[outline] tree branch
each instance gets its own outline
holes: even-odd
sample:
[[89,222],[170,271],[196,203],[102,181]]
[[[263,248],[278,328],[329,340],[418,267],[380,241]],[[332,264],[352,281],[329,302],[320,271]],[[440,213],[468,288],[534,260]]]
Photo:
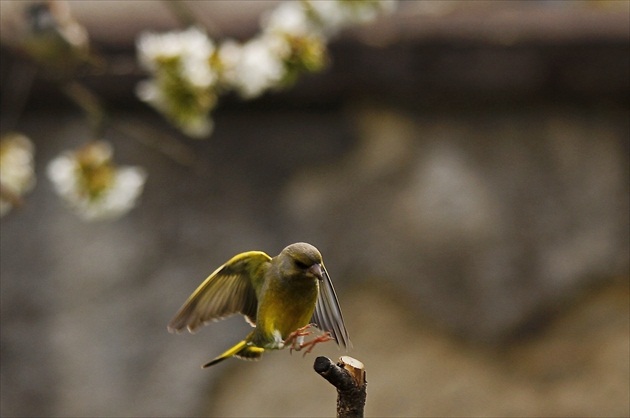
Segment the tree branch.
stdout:
[[325,379],[337,388],[338,397],[337,400],[337,418],[362,418],[364,413],[364,408],[367,394],[366,390],[367,384],[366,375],[363,363],[351,357],[345,356],[340,357],[339,361],[336,365],[327,357],[320,356],[315,359],[314,370]]

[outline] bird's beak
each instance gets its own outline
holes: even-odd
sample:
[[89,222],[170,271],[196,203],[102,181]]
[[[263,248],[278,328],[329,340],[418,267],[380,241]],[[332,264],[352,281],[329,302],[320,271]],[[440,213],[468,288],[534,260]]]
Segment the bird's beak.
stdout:
[[317,277],[319,281],[323,280],[323,276],[324,272],[322,265],[318,263],[316,263],[309,267],[308,271]]

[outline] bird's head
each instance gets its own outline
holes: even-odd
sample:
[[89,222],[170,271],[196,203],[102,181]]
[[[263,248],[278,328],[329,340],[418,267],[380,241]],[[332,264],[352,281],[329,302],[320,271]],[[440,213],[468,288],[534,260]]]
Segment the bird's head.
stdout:
[[285,271],[289,272],[289,276],[303,277],[316,279],[321,281],[326,273],[320,252],[312,245],[305,243],[296,243],[290,245],[283,249],[279,256],[284,267]]

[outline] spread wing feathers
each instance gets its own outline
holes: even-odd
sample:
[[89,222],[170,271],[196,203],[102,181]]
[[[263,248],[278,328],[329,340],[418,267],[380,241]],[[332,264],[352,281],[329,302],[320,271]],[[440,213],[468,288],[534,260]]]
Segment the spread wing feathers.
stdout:
[[250,324],[255,325],[257,306],[257,295],[263,282],[266,265],[271,259],[266,253],[257,251],[252,251],[237,255],[213,272],[191,295],[168,325],[168,331],[173,332],[178,332],[186,328],[192,333],[196,332],[200,327],[211,321],[219,320],[237,313],[242,313]]
[[313,315],[312,322],[316,324],[320,330],[330,332],[337,343],[347,349],[351,346],[347,330],[346,330],[342,314],[337,297],[330,278],[324,267],[324,280],[320,281],[319,294],[317,299],[315,311]]

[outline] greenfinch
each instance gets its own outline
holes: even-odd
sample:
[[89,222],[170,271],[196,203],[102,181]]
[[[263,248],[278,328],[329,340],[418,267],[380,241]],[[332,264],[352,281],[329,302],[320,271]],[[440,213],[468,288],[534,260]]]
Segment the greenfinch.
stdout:
[[[193,292],[168,325],[169,332],[177,332],[187,329],[193,333],[210,321],[216,321],[238,313],[242,314],[255,329],[243,340],[203,366],[209,367],[231,357],[250,360],[258,360],[266,350],[282,349],[287,346],[298,351],[308,347],[307,354],[317,343],[333,339],[347,350],[350,342],[336,294],[329,276],[324,266],[320,252],[312,245],[305,243],[296,243],[288,246],[273,258],[260,251],[250,251],[236,255],[216,270]],[[304,342],[304,337],[310,334],[309,328],[313,324],[326,333],[308,342]]]

